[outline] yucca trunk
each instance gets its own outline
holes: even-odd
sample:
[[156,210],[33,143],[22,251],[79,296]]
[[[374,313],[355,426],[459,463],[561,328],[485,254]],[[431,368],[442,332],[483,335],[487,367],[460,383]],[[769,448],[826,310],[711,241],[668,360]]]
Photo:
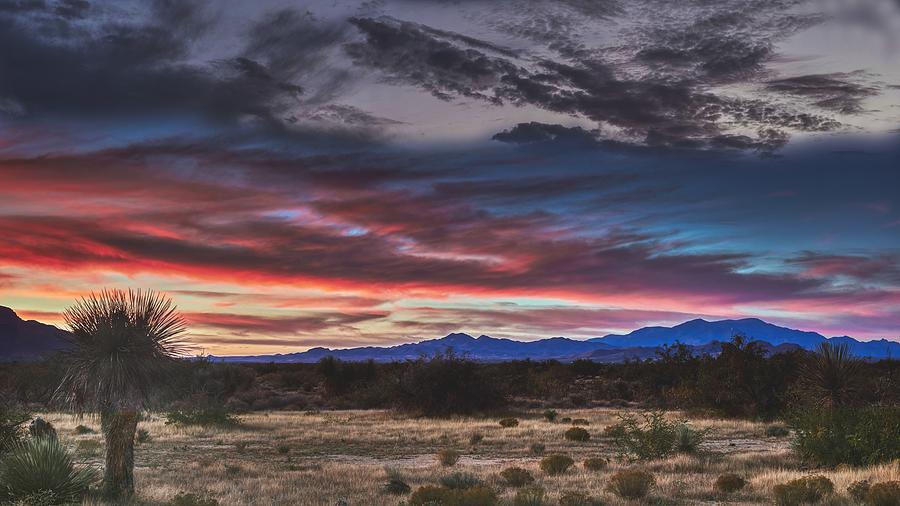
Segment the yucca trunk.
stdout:
[[104,495],[110,498],[122,498],[131,496],[134,492],[134,441],[138,420],[138,411],[130,409],[122,409],[113,411],[106,411],[101,414],[101,424],[106,444],[106,463],[104,475],[103,488]]

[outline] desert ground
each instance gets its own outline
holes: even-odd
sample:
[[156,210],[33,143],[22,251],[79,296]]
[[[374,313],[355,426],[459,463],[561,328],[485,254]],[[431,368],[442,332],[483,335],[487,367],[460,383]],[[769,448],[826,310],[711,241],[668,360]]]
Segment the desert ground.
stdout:
[[[139,424],[151,437],[136,449],[137,494],[147,504],[166,502],[179,492],[201,493],[218,500],[221,505],[403,505],[404,497],[383,493],[389,469],[398,472],[412,488],[437,484],[441,477],[455,471],[470,472],[511,499],[516,490],[504,488],[498,472],[511,465],[529,469],[552,503],[564,492],[575,491],[591,494],[609,504],[628,504],[604,490],[609,476],[617,470],[636,467],[652,472],[657,480],[647,504],[772,504],[772,486],[812,473],[825,475],[834,482],[836,494],[830,501],[841,505],[848,485],[863,478],[878,481],[900,480],[900,464],[894,463],[862,469],[806,470],[792,454],[789,437],[766,437],[767,424],[748,421],[692,418],[673,411],[669,417],[687,419],[697,428],[709,430],[699,453],[640,463],[621,460],[601,430],[617,421],[618,409],[561,410],[560,416],[588,419],[592,438],[586,442],[565,441],[563,434],[570,424],[546,421],[538,411],[521,414],[518,427],[502,428],[494,418],[415,419],[386,411],[287,412],[254,413],[243,416],[240,428],[174,427],[153,414]],[[98,421],[52,413],[43,415],[56,426],[62,440],[74,447],[78,457],[100,467],[103,449]],[[544,454],[559,453],[569,455],[577,463],[567,473],[548,477],[539,468],[540,457],[531,447],[536,443],[545,445]],[[747,479],[748,487],[726,498],[716,494],[712,485],[721,473],[736,473]],[[453,467],[441,466],[435,454],[447,448],[459,451],[463,455]],[[587,471],[581,464],[588,457],[609,457],[610,465],[602,471]],[[95,433],[76,434],[78,424],[93,428]]]

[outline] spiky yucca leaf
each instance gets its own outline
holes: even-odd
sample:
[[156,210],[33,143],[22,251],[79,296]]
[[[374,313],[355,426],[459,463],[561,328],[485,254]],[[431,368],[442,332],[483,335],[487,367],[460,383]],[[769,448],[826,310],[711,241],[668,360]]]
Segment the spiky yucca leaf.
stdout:
[[52,504],[67,504],[79,502],[97,478],[97,472],[91,467],[76,465],[71,456],[56,438],[42,437],[27,440],[14,446],[11,452],[0,463],[0,502],[7,501],[11,503],[27,501],[40,496]]
[[122,408],[144,408],[175,358],[185,355],[187,348],[180,340],[187,327],[169,298],[152,291],[140,291],[105,290],[82,299],[65,311],[64,318],[71,330],[70,340],[73,348],[66,354],[68,368],[58,391],[59,396],[77,410],[103,411]]

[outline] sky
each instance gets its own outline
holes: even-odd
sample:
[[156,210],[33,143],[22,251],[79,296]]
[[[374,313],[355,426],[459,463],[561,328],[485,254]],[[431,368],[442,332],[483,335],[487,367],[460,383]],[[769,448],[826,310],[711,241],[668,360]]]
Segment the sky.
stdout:
[[60,312],[79,298],[103,288],[145,288],[168,293],[189,322],[191,340],[201,352],[223,355],[302,351],[315,346],[389,345],[462,332],[528,340],[556,336],[586,338],[694,319],[758,317],[780,325],[863,339],[900,339],[900,0],[556,0],[188,1],[0,0],[0,302],[25,318],[62,325]]

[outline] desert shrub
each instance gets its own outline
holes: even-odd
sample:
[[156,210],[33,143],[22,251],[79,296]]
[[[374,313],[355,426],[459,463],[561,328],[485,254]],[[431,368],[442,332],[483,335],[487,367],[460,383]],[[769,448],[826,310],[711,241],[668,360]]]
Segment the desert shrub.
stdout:
[[644,497],[648,494],[650,489],[655,483],[655,479],[652,474],[639,470],[624,470],[616,473],[611,477],[606,489],[616,495],[624,499],[640,499]]
[[865,495],[865,501],[868,506],[895,506],[900,504],[900,481],[890,481],[871,485]]
[[52,495],[52,504],[66,504],[80,502],[92,484],[96,481],[97,475],[92,467],[76,465],[72,457],[56,438],[45,437],[29,439],[13,446],[0,464],[0,501],[5,500],[13,503],[49,491]]
[[473,474],[462,472],[456,472],[451,474],[441,477],[439,481],[442,486],[451,489],[469,489],[481,484],[480,480]]
[[53,424],[40,417],[35,417],[29,425],[28,428],[29,435],[33,438],[58,438],[57,432]]
[[639,421],[634,415],[626,414],[620,416],[619,428],[610,431],[613,435],[615,445],[620,456],[632,459],[643,460],[655,459],[667,457],[674,451],[677,440],[676,424],[666,420],[663,412],[654,411],[642,414],[643,422]]
[[470,437],[469,441],[471,445],[476,445],[480,443],[484,440],[484,435],[480,433],[473,433]]
[[741,477],[732,473],[727,473],[719,476],[715,482],[714,488],[718,492],[725,494],[730,494],[742,489],[746,485],[746,481]]
[[795,431],[794,445],[801,456],[810,463],[826,466],[845,464],[857,466],[874,465],[900,458],[900,406],[887,407],[872,406],[853,408],[810,408],[795,410],[790,417],[790,421]]
[[565,492],[560,496],[559,505],[562,506],[602,506],[603,502],[588,495],[580,492]]
[[84,425],[78,425],[74,430],[75,434],[80,435],[82,435],[91,434],[95,432],[93,429]]
[[571,423],[572,419],[569,417],[562,417],[560,420],[561,423]]
[[567,471],[574,463],[573,459],[565,455],[555,454],[543,458],[540,463],[540,468],[546,473],[552,475],[561,474]]
[[827,496],[833,493],[834,488],[832,482],[827,478],[823,476],[808,476],[786,483],[777,485],[773,488],[776,504],[783,506],[794,506],[802,504],[810,504],[819,502]]
[[856,481],[850,484],[847,489],[848,495],[853,499],[860,503],[865,502],[868,493],[871,487],[869,480],[859,480],[861,481]]
[[287,454],[290,452],[291,448],[289,445],[285,444],[280,444],[276,446],[276,451],[281,454]]
[[549,422],[554,422],[556,419],[558,415],[557,411],[556,411],[552,409],[548,409],[543,412],[543,417]]
[[581,418],[577,418],[579,419],[573,419],[571,422],[572,425],[588,426],[590,424],[589,420]]
[[506,484],[512,487],[521,487],[530,484],[534,482],[534,478],[530,472],[520,467],[510,467],[503,470],[500,475]]
[[685,422],[678,422],[675,426],[675,437],[674,448],[677,452],[693,454],[697,452],[701,443],[705,436],[706,432],[695,429]]
[[590,439],[590,435],[588,431],[580,427],[573,427],[565,431],[564,436],[566,440],[582,442],[588,441]]
[[494,411],[506,405],[507,399],[499,384],[487,376],[487,366],[460,358],[449,352],[429,359],[421,359],[404,366],[394,388],[399,390],[395,396],[397,405],[402,410],[428,416],[447,416],[457,414],[464,415]]
[[504,418],[499,421],[499,425],[502,427],[507,428],[516,427],[520,424],[519,423],[518,419],[514,418]]
[[142,444],[148,443],[151,439],[151,436],[148,430],[144,429],[138,429],[136,433],[135,439],[137,443]]
[[518,490],[513,501],[513,506],[545,506],[547,503],[546,498],[546,494],[543,488],[536,486],[528,486]]
[[607,459],[599,457],[587,458],[583,463],[584,469],[591,471],[600,471],[605,469],[608,465]]
[[167,506],[219,506],[219,502],[215,499],[204,495],[189,493],[178,492],[167,504]]
[[240,425],[240,419],[223,408],[213,407],[214,408],[174,410],[164,414],[165,422],[166,425],[217,427],[234,427]]
[[625,432],[622,424],[618,423],[612,425],[606,426],[602,431],[603,436],[606,437],[615,438],[623,436]]
[[3,404],[0,404],[0,457],[8,450],[20,441],[24,433],[23,425],[30,419],[30,414],[25,410]]
[[461,455],[458,451],[451,449],[442,449],[437,454],[437,458],[441,465],[447,467],[455,465],[458,461]]
[[410,486],[404,481],[398,477],[392,477],[384,484],[383,489],[386,493],[394,495],[403,495],[408,494],[411,490]]
[[498,503],[498,497],[496,493],[490,489],[485,487],[476,487],[468,489],[450,489],[442,487],[429,486],[425,486],[416,490],[410,497],[408,504],[411,506],[430,506],[434,505],[447,506],[496,506]]
[[768,437],[786,437],[791,434],[789,430],[786,426],[775,424],[777,425],[770,425],[766,427],[765,434]]
[[545,445],[539,442],[535,442],[530,445],[529,449],[532,454],[538,456],[543,455],[546,449]]

